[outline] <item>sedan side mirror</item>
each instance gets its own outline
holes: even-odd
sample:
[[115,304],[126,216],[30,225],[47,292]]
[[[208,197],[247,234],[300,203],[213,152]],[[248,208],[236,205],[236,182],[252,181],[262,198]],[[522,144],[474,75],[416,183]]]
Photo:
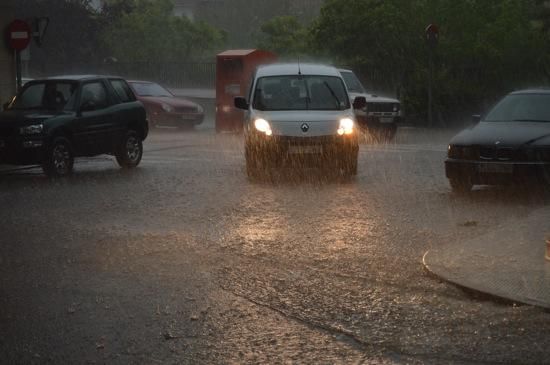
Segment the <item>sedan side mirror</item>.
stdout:
[[473,125],[478,124],[481,120],[481,115],[477,114],[473,115],[472,114],[471,121]]
[[361,96],[359,96],[355,98],[353,102],[353,108],[356,109],[363,109],[367,106],[367,102],[365,97]]
[[239,109],[248,110],[249,106],[248,102],[247,101],[244,97],[235,97],[234,100],[234,106]]

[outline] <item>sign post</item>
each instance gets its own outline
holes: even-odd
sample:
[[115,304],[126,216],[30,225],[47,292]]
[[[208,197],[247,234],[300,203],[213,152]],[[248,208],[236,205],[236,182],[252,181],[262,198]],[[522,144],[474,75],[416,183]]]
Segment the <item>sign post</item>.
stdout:
[[433,125],[433,74],[434,68],[433,55],[438,43],[439,39],[439,27],[434,24],[430,24],[425,28],[426,40],[429,50],[429,69],[428,92],[428,123],[431,128]]
[[21,76],[21,51],[27,48],[30,42],[32,34],[30,26],[24,20],[16,19],[10,23],[7,29],[8,35],[7,33],[8,44],[11,49],[15,51],[16,64],[17,90],[19,91],[22,85]]

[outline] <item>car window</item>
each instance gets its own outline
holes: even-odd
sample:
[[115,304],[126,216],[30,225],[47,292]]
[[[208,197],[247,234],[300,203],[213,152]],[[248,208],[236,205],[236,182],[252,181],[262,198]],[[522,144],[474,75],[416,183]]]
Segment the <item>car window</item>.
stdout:
[[137,82],[132,82],[131,84],[137,95],[144,97],[150,96],[155,97],[172,97],[173,95],[167,90],[161,86],[157,84],[153,83]]
[[39,108],[42,104],[43,94],[44,96],[45,83],[31,85],[24,89],[22,93],[18,96],[14,105],[14,108],[21,109]]
[[365,91],[364,87],[363,86],[359,80],[355,75],[353,72],[343,71],[341,74],[345,81],[347,88],[349,92],[364,93]]
[[342,110],[350,107],[348,96],[341,78],[329,76],[310,76],[295,75],[291,76],[280,76],[264,77],[259,79],[256,86],[254,96],[254,108],[260,110]]
[[45,81],[43,82],[34,82],[25,87],[17,98],[12,106],[13,109],[35,109],[58,110],[69,110],[74,108],[74,99],[76,87],[76,83],[70,82]]
[[487,121],[541,121],[550,122],[550,94],[545,95],[541,94],[520,94],[516,95],[510,95],[506,97],[492,109],[485,119]]
[[134,95],[130,88],[124,80],[111,79],[109,81],[116,93],[122,103],[134,101],[135,99]]
[[81,100],[80,107],[89,110],[95,110],[102,109],[108,106],[109,104],[106,90],[104,86],[101,82],[97,81],[98,82],[93,82],[84,84],[82,88],[82,95]]

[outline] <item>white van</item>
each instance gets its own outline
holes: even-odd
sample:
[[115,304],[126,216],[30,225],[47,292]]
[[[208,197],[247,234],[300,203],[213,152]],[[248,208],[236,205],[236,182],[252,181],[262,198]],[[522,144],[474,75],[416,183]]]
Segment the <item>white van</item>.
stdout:
[[255,72],[247,100],[244,96],[235,98],[235,107],[246,110],[244,126],[246,167],[249,176],[255,176],[267,168],[295,162],[312,164],[322,167],[331,166],[347,176],[357,175],[358,134],[353,108],[363,108],[366,102],[364,97],[357,98],[352,108],[342,76],[336,68],[322,64],[277,64],[262,66]]

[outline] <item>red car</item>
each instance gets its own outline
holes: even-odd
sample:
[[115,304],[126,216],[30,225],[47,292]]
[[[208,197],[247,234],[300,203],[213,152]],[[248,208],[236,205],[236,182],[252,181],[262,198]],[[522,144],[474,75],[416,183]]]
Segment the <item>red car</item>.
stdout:
[[204,109],[198,104],[188,100],[174,96],[172,93],[163,87],[153,82],[132,80],[128,82],[139,100],[143,103],[147,112],[149,122],[151,126],[170,126],[185,129],[189,129],[202,123],[204,118]]

